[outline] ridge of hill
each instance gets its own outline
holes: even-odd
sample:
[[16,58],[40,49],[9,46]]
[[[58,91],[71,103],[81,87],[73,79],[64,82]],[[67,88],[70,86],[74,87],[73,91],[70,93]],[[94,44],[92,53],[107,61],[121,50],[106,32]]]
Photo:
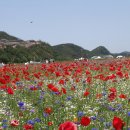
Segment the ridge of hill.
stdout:
[[79,46],[72,43],[65,43],[67,44],[63,44],[52,46],[54,50],[55,53],[55,57],[60,60],[62,60],[63,56],[64,58],[64,60],[69,60],[82,57],[86,57],[87,58],[89,54],[89,50],[86,50]]
[[[42,60],[53,58],[57,60],[71,60],[82,57],[86,58],[90,58],[93,56],[101,55],[99,56],[106,55],[115,55],[115,54],[110,53],[108,49],[107,50],[104,46],[100,46],[90,51],[83,48],[79,46],[72,43],[66,43],[53,46],[45,42],[41,41],[30,40],[26,41],[20,39],[16,37],[10,35],[5,32],[1,31],[0,32],[0,62],[9,63],[17,63],[26,62],[31,60],[40,61],[44,61]],[[116,53],[116,55],[122,55],[126,56],[130,56],[130,52],[123,52],[121,53]]]
[[91,51],[91,54],[94,55],[110,55],[111,54],[108,49],[107,50],[104,46],[100,46],[96,48]]
[[22,41],[22,40],[16,37],[12,36],[7,33],[3,31],[0,31],[0,40],[4,40],[13,41]]

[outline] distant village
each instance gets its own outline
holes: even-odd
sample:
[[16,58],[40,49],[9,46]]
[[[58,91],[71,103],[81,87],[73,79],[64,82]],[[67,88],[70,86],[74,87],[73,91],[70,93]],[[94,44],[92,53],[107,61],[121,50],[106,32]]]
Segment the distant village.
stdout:
[[[114,56],[110,55],[105,55],[101,56],[94,56],[90,58],[92,59],[109,59],[114,58]],[[119,55],[115,57],[118,58],[116,59],[124,58],[126,56]]]
[[38,41],[32,40],[25,41],[21,40],[13,40],[1,39],[0,42],[0,48],[6,48],[7,45],[9,45],[13,47],[14,48],[18,45],[23,46],[28,48],[29,47],[36,44],[40,44]]

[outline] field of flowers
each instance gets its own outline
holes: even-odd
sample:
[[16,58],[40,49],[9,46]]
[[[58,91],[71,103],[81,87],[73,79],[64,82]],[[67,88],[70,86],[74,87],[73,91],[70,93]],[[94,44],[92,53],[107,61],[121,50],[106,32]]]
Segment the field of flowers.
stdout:
[[58,62],[47,64],[32,64],[26,65],[22,64],[8,65],[0,68],[0,130],[6,129],[7,130],[130,130],[130,77],[129,79],[130,71],[130,59],[115,59],[113,60],[100,60],[96,61],[92,60],[88,60],[72,62]]

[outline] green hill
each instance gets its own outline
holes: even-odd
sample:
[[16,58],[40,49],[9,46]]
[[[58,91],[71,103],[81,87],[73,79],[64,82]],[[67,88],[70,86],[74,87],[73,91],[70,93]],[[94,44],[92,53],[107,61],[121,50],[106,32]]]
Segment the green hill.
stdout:
[[[93,56],[97,56],[110,55],[111,53],[103,46],[100,46],[96,48],[91,51],[85,49],[77,45],[71,43],[67,43],[53,46],[45,42],[41,41],[37,41],[33,40],[25,41],[18,38],[10,35],[5,32],[0,31],[0,62],[9,63],[19,63],[26,62],[31,60],[38,61],[43,61],[46,59],[54,58],[56,60],[73,60],[82,57],[86,58],[90,58]],[[122,53],[111,54],[113,55],[118,56],[116,55],[120,54],[127,56],[130,55],[130,53],[128,52],[124,52]]]
[[9,63],[20,63],[29,61],[33,60],[31,61],[44,61],[46,59],[54,58],[53,55],[53,49],[50,45],[46,44],[48,43],[40,42],[41,43],[37,45],[33,45],[27,48],[28,47],[17,45],[15,48],[9,45],[5,47],[7,48],[0,49],[0,62]]
[[10,35],[5,32],[1,31],[0,32],[0,40],[5,39],[10,41],[11,40],[15,40],[13,41],[17,40],[21,40],[20,39]]
[[70,43],[65,43],[67,44],[62,44],[54,46],[53,47],[55,54],[55,58],[59,60],[71,60],[76,58],[85,57],[87,58],[89,54],[89,51],[84,49],[81,47],[77,45]]
[[111,54],[104,46],[100,46],[96,48],[91,51],[91,56],[105,55],[110,55]]

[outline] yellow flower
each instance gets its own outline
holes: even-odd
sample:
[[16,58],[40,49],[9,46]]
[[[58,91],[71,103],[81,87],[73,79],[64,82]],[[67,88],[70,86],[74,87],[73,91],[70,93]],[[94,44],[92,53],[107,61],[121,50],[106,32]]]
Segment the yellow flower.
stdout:
[[76,118],[75,116],[73,119],[74,122],[77,122],[78,120],[77,116]]

